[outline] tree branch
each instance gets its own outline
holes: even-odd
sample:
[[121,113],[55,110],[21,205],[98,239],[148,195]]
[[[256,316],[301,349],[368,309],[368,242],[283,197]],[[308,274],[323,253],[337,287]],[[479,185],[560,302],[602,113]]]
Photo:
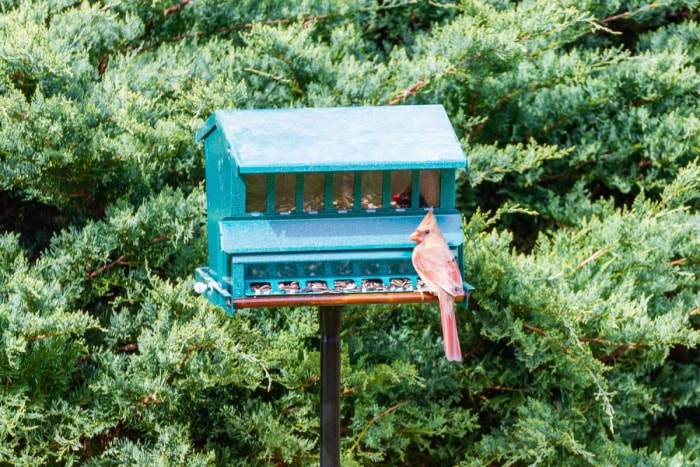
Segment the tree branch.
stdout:
[[[127,260],[129,256],[126,254],[122,254],[120,257],[113,261],[104,265],[88,274],[88,279],[95,279],[99,275],[117,266],[122,266],[127,264]],[[173,236],[173,233],[169,232],[153,239],[147,244],[150,246],[159,243],[168,239]]]
[[191,3],[191,0],[183,0],[182,2],[176,5],[172,6],[164,11],[164,16],[167,16],[178,11],[182,9],[190,3]]
[[399,408],[412,402],[413,402],[413,399],[409,399],[390,407],[377,415],[367,424],[359,435],[352,447],[347,451],[350,453],[355,450],[362,438],[366,433],[370,427],[380,419],[388,415]]
[[120,265],[126,264],[126,260],[127,256],[126,254],[122,254],[121,256],[114,261],[106,264],[94,271],[88,274],[88,278],[92,279],[114,267]]

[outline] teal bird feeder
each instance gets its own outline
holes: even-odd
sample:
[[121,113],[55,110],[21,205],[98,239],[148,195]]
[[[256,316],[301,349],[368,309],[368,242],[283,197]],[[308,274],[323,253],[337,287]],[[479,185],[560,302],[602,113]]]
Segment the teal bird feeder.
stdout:
[[443,108],[437,105],[418,106],[216,111],[196,134],[196,140],[204,142],[206,173],[209,266],[195,270],[199,289],[210,301],[233,314],[236,308],[285,305],[369,303],[383,301],[410,301],[420,287],[419,279],[410,258],[414,244],[408,237],[424,216],[427,207],[433,207],[441,229],[463,270],[463,239],[461,215],[455,208],[455,171],[466,168],[465,156]]
[[[245,110],[217,110],[196,133],[196,141],[203,142],[205,156],[209,265],[195,270],[195,290],[231,314],[240,308],[319,305],[321,332],[321,465],[339,465],[339,405],[341,309],[346,304],[404,303],[436,300],[431,294],[425,292],[410,259],[415,245],[409,237],[431,207],[461,271],[464,267],[462,216],[455,208],[455,183],[457,172],[467,167],[464,154],[442,105]],[[472,287],[464,283],[465,294],[456,299],[464,301]]]

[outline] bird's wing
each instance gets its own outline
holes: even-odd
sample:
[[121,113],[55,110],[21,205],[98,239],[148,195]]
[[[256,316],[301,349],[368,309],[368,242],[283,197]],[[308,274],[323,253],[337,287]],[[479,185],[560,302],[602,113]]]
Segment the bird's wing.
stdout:
[[416,269],[424,279],[436,284],[452,296],[456,296],[464,293],[462,274],[458,267],[454,257],[449,249],[437,248],[427,246],[419,251],[413,258],[413,262]]

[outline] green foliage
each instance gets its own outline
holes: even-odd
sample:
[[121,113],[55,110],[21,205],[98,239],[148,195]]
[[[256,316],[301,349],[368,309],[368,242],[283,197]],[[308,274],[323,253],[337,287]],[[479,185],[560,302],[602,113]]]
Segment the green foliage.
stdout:
[[700,463],[699,427],[700,203],[700,30],[697,1],[411,1],[275,1],[85,2],[0,0],[0,303],[0,465],[306,465],[319,463],[319,338],[317,308],[246,310],[231,318],[191,291],[193,269],[206,264],[206,221],[201,150],[192,135],[214,109],[443,103],[463,144],[471,168],[458,179],[458,199],[465,216],[466,278],[477,287],[468,309],[456,311],[465,361],[459,366],[443,359],[438,312],[434,306],[346,308],[343,316],[341,446],[344,465],[686,465]]

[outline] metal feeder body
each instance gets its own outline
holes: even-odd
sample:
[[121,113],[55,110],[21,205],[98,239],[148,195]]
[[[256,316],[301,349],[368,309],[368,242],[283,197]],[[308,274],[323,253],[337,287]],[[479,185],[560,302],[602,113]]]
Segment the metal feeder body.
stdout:
[[[263,306],[315,304],[380,303],[387,294],[401,302],[402,294],[415,295],[422,288],[410,258],[415,245],[408,237],[425,215],[427,207],[433,207],[439,226],[463,271],[463,238],[461,213],[455,209],[455,182],[458,170],[466,169],[466,159],[442,105],[417,106],[238,110],[217,110],[196,133],[196,140],[204,143],[206,177],[209,266],[196,269],[197,290],[232,314],[236,308]],[[465,283],[465,291],[473,289]]]

